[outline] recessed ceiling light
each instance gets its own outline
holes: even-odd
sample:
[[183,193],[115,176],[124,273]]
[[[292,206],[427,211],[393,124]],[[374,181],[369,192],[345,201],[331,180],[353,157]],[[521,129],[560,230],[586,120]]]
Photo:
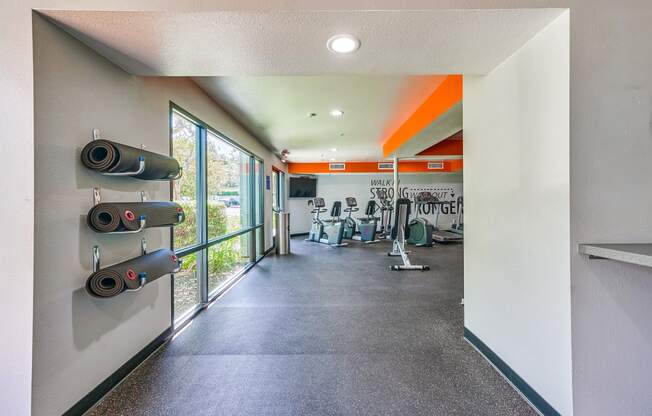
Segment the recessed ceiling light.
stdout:
[[343,116],[344,112],[340,109],[334,109],[330,111],[330,115],[334,117],[339,117]]
[[360,46],[360,40],[354,36],[349,34],[339,34],[335,35],[328,39],[327,44],[327,48],[332,52],[340,54],[347,54],[356,51]]
[[333,152],[337,152],[337,148],[331,148],[332,153]]

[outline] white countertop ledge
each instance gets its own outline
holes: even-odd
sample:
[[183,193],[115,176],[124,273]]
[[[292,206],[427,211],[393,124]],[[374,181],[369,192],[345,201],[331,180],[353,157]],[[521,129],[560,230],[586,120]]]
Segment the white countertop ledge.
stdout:
[[652,267],[652,243],[619,243],[615,244],[579,244],[578,252],[587,255],[594,259],[608,259],[648,267]]

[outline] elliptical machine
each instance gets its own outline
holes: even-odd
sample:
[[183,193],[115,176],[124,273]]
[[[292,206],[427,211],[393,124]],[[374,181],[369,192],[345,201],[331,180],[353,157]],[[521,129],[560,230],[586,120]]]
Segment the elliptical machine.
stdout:
[[326,244],[332,247],[342,247],[349,244],[342,242],[344,227],[340,219],[341,209],[341,201],[334,201],[331,211],[331,220],[323,220],[319,218],[319,214],[326,212],[325,203],[324,198],[316,197],[309,201],[309,205],[312,204],[315,208],[310,211],[314,214],[310,231],[306,241],[316,242]]
[[388,256],[400,256],[403,261],[403,265],[393,265],[388,268],[391,270],[397,271],[408,270],[430,270],[429,265],[415,265],[411,264],[408,254],[409,252],[405,250],[405,244],[406,240],[410,235],[410,228],[408,224],[409,220],[411,203],[409,199],[401,198],[396,201],[395,216],[395,221],[391,233],[391,237],[393,241],[392,252],[388,252]]
[[391,225],[392,213],[394,209],[392,202],[388,197],[387,191],[384,189],[378,189],[376,193],[379,202],[380,208],[380,217],[381,223],[378,237],[381,239],[388,239],[390,235],[391,231]]
[[433,235],[434,227],[425,217],[419,217],[419,209],[425,205],[434,204],[436,199],[431,192],[426,191],[422,191],[415,196],[414,199],[416,213],[414,219],[409,222],[410,233],[407,242],[414,245],[419,246],[432,247],[433,243]]

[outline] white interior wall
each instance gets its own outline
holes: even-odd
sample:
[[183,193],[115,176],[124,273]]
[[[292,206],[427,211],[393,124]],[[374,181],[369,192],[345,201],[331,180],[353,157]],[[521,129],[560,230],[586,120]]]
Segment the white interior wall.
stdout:
[[0,141],[5,167],[11,178],[0,181],[0,191],[3,201],[0,205],[0,215],[4,218],[12,218],[3,227],[4,238],[0,239],[0,268],[3,272],[0,278],[3,288],[0,292],[0,316],[12,318],[5,320],[3,331],[12,336],[4,336],[0,346],[0,413],[24,416],[30,415],[32,383],[32,365],[34,274],[34,157],[33,134],[34,130],[31,23],[31,10],[19,2],[3,2],[0,17],[0,64],[0,89],[3,93],[3,98],[0,102],[0,125],[13,127],[0,129]]
[[[393,173],[377,173],[375,174],[324,174],[314,175],[317,179],[317,196],[324,198],[329,211],[321,215],[322,218],[328,218],[334,201],[341,201],[343,210],[346,206],[345,197],[356,197],[359,210],[353,217],[363,217],[367,202],[371,199],[375,199],[375,190],[379,188],[393,190]],[[441,200],[455,201],[458,196],[462,195],[462,173],[405,173],[400,175],[399,179],[402,195],[412,198],[413,193],[422,190],[436,191]],[[306,205],[310,198],[291,198],[288,202],[292,234],[307,233],[310,229],[312,222],[311,206]],[[449,227],[455,216],[447,213],[440,216],[439,223],[442,228]],[[423,215],[431,221],[434,221],[434,215]],[[380,215],[379,211],[376,216]]]
[[558,411],[565,415],[572,415],[571,322],[570,312],[569,117],[569,13],[564,14],[488,75],[479,77],[464,76],[465,234],[465,326],[486,344]]
[[[35,252],[33,398],[32,415],[60,415],[171,325],[170,280],[167,276],[149,284],[140,292],[109,299],[93,299],[84,289],[85,278],[91,273],[91,246],[100,245],[103,264],[111,264],[139,255],[140,236],[146,236],[150,250],[169,246],[169,229],[152,229],[136,235],[112,236],[94,233],[85,225],[85,214],[92,205],[91,187],[101,186],[103,201],[138,201],[140,190],[147,190],[150,200],[169,200],[169,183],[128,178],[111,178],[94,173],[83,167],[79,159],[80,150],[89,141],[92,128],[100,128],[105,137],[132,145],[145,144],[148,150],[167,154],[169,150],[169,102],[174,102],[265,160],[266,174],[271,174],[271,164],[283,167],[275,157],[228,116],[191,80],[184,78],[143,78],[131,76],[39,16],[34,18],[35,98],[35,191]],[[266,191],[267,248],[271,246],[271,192]]]

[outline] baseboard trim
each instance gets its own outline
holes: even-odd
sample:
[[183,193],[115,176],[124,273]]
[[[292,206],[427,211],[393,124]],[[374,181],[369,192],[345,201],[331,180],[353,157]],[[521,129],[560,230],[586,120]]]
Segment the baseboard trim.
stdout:
[[545,416],[561,416],[561,414],[556,410],[538,393],[503,360],[495,353],[481,340],[467,328],[464,326],[464,339],[468,342],[495,367],[529,403],[540,413]]
[[81,416],[92,408],[99,402],[113,389],[118,385],[134,370],[154,353],[159,348],[190,322],[209,305],[211,304],[229,289],[240,281],[252,268],[273,251],[275,247],[273,246],[264,252],[263,256],[246,269],[236,278],[222,291],[214,296],[207,304],[197,310],[193,315],[177,328],[169,327],[118,369],[69,409],[61,416]]
[[62,416],[77,416],[82,415],[90,409],[123,380],[129,374],[135,369],[170,338],[173,332],[172,327],[169,327],[124,364],[68,410]]

